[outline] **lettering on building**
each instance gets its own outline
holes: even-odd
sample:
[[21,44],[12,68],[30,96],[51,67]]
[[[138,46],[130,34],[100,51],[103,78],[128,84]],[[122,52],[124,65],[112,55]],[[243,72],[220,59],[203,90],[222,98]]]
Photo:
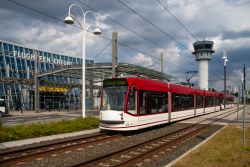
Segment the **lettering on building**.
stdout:
[[66,61],[61,59],[52,58],[43,56],[34,55],[35,54],[26,53],[15,51],[13,52],[13,56],[28,60],[32,60],[34,61],[36,57],[37,56],[38,58],[38,60],[39,62],[48,63],[60,65],[71,65],[74,63],[70,61]]

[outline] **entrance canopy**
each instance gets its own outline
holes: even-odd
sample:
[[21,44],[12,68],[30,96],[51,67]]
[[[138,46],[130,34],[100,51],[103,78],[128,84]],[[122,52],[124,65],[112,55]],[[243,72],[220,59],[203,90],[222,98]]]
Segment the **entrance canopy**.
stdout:
[[[139,77],[146,78],[161,80],[169,82],[176,82],[177,78],[160,72],[155,70],[140,66],[126,63],[119,63],[116,69],[117,75],[119,77],[131,76],[135,76]],[[110,63],[95,63],[93,64],[86,64],[86,80],[92,82],[100,82],[104,79],[109,78],[111,78],[112,74],[112,64]],[[80,81],[82,74],[82,66],[80,63],[79,65],[67,66],[63,66],[56,69],[55,69],[40,73],[37,76],[39,79],[46,76],[54,76],[74,78]]]

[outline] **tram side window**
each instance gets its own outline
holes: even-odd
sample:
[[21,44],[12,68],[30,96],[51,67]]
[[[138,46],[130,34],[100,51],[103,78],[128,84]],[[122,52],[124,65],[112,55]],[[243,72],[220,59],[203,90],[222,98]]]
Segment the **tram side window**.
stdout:
[[165,94],[161,94],[159,97],[158,95],[158,112],[168,112],[167,103],[167,94],[163,93]]
[[221,102],[220,98],[218,97],[216,97],[215,101],[215,105],[218,106],[220,106]]
[[182,110],[182,105],[181,105],[182,103],[182,99],[180,94],[172,94],[172,107],[173,111],[177,111]]
[[183,108],[188,109],[193,109],[194,107],[194,97],[191,95],[182,95],[183,101]]
[[172,101],[173,107],[172,105],[173,111],[179,111],[183,110],[192,109],[194,108],[194,99],[193,95],[179,94],[173,93],[172,96]]
[[233,98],[229,97],[227,99],[227,103],[230,104],[232,104],[234,100]]
[[165,93],[153,92],[149,92],[141,91],[140,94],[140,114],[152,114],[156,113],[167,112],[167,97]]
[[203,108],[203,96],[201,96],[197,95],[196,98],[196,108]]
[[214,97],[210,96],[206,96],[206,107],[210,107],[214,106]]
[[166,95],[163,93],[149,93],[147,97],[147,112],[148,114],[161,112],[165,112],[167,111],[166,104]]

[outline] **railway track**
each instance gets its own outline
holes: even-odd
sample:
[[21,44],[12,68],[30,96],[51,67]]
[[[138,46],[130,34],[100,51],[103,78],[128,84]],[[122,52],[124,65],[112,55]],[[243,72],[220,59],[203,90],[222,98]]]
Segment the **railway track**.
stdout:
[[[153,157],[157,158],[160,154],[165,153],[172,150],[176,147],[181,143],[184,143],[189,140],[207,130],[212,123],[219,120],[212,121],[209,125],[201,125],[201,123],[208,120],[205,119],[185,128],[179,130],[168,134],[162,135],[156,138],[134,145],[125,148],[121,148],[112,152],[107,153],[98,157],[73,164],[72,166],[128,166],[132,164],[137,164],[138,167],[145,162],[143,161],[149,161]],[[0,166],[12,166],[15,164],[24,164],[28,161],[30,161],[44,157],[63,154],[66,152],[77,150],[82,150],[88,146],[107,142],[108,141],[114,141],[115,139],[119,139],[123,137],[121,134],[111,135],[100,133],[98,134],[82,138],[59,142],[41,146],[6,152],[0,153]],[[221,119],[235,112],[229,111],[231,113],[222,113],[216,116],[212,117],[212,119],[220,116],[224,116]]]
[[161,154],[165,154],[173,150],[177,147],[209,129],[210,125],[226,117],[235,113],[237,111],[230,111],[230,112],[220,114],[212,117],[213,121],[211,121],[207,124],[200,124],[208,119],[197,122],[197,123],[182,129],[173,132],[168,134],[165,134],[156,138],[148,140],[144,142],[130,146],[119,149],[101,156],[90,159],[86,161],[79,162],[70,166],[70,167],[87,166],[101,166],[99,167],[108,166],[141,166],[146,163],[148,163],[154,158],[158,158]]
[[118,134],[114,135],[109,135],[101,133],[98,133],[98,134],[85,137],[77,139],[70,140],[58,142],[40,146],[16,150],[5,152],[0,153],[0,166],[8,166],[12,164],[23,163],[28,162],[26,161],[32,160],[46,156],[56,154],[62,154],[63,152],[77,149],[81,149],[81,148],[91,144],[100,143],[105,143],[106,141],[110,141],[121,138],[122,136]]

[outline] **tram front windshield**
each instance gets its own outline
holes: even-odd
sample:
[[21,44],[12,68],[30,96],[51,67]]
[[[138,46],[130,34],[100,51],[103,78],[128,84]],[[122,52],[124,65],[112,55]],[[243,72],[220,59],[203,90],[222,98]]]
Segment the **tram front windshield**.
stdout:
[[124,107],[126,91],[127,91],[127,86],[110,86],[108,87],[104,87],[103,91],[103,95],[102,110],[109,110],[124,111]]

